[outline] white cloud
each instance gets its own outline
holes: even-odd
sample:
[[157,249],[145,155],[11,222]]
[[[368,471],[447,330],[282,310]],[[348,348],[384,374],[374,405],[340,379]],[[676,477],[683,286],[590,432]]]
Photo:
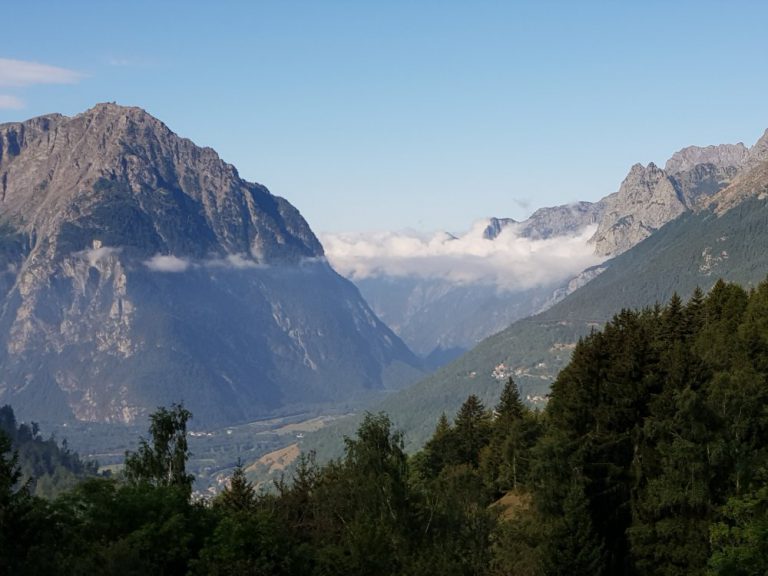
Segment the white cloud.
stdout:
[[215,258],[204,260],[193,261],[188,258],[183,258],[171,255],[164,255],[158,254],[143,263],[152,271],[174,273],[183,272],[190,268],[210,268],[234,270],[262,269],[267,267],[241,254],[230,254],[222,258]]
[[40,84],[72,84],[78,82],[84,75],[76,71],[34,62],[0,58],[0,86],[9,87],[23,87]]
[[249,258],[240,254],[231,254],[222,259],[215,259],[206,261],[205,266],[233,269],[242,269],[263,268],[264,266]]
[[12,95],[0,94],[0,109],[20,109],[24,108],[24,102],[20,99]]
[[426,236],[413,233],[327,234],[320,236],[328,259],[341,274],[353,279],[374,276],[405,276],[446,279],[458,283],[478,283],[493,284],[504,290],[518,290],[561,281],[573,276],[583,270],[604,260],[593,253],[593,247],[587,242],[596,229],[592,225],[575,235],[536,240],[518,236],[514,227],[505,228],[494,241],[483,238],[483,231],[489,222],[480,220],[464,235],[457,237],[442,233]]
[[170,255],[158,255],[160,254],[154,256],[144,263],[150,270],[158,272],[178,273],[186,271],[190,266],[191,264],[189,260]]
[[82,254],[92,267],[93,266],[103,259],[120,252],[120,248],[100,246],[99,247],[83,251]]

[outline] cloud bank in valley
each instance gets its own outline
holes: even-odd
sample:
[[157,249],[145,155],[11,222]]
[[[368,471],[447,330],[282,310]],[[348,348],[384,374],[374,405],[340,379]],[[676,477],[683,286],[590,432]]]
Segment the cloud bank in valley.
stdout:
[[328,259],[338,271],[352,280],[380,276],[438,278],[461,284],[476,283],[492,284],[503,290],[514,291],[560,282],[574,276],[584,269],[602,262],[604,258],[595,255],[593,246],[588,242],[595,231],[595,226],[587,227],[575,235],[535,240],[519,236],[514,226],[506,227],[493,241],[482,237],[488,221],[478,221],[467,234],[456,237],[443,232],[427,236],[411,233],[379,232],[375,233],[325,234],[320,237]]

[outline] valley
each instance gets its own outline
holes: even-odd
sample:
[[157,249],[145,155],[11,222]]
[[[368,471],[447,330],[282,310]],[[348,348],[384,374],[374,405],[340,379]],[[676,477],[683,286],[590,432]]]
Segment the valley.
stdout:
[[752,2],[278,2],[70,2],[8,2],[0,58],[0,576],[766,576],[768,572],[768,60],[764,56],[768,3]]

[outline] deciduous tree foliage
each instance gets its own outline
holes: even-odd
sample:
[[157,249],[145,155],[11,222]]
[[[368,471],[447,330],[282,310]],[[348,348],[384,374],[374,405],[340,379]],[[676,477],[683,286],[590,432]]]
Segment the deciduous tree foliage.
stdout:
[[162,407],[150,416],[150,441],[142,439],[136,453],[126,452],[125,473],[128,481],[136,484],[146,483],[156,486],[178,486],[190,490],[194,478],[186,472],[186,464],[189,454],[186,431],[187,422],[192,414],[181,405],[173,405],[170,410]]

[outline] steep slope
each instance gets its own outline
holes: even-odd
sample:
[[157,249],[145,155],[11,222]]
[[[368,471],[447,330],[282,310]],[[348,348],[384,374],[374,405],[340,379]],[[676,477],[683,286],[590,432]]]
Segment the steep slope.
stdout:
[[183,400],[200,423],[227,423],[319,404],[357,400],[414,374],[418,363],[404,344],[375,317],[353,286],[330,269],[317,238],[295,208],[260,185],[246,182],[212,150],[195,146],[140,109],[103,104],[73,118],[52,115],[0,126],[0,344],[0,401],[10,403],[25,418],[132,422],[160,404]]
[[[567,362],[575,342],[592,329],[600,326],[623,308],[636,308],[666,301],[676,292],[687,298],[697,286],[706,291],[720,278],[747,286],[758,284],[768,273],[768,162],[763,162],[744,173],[713,200],[742,199],[727,211],[702,210],[696,213],[689,211],[664,226],[640,243],[607,263],[604,272],[545,312],[516,322],[501,332],[488,338],[471,351],[421,382],[386,399],[375,409],[387,411],[404,431],[411,447],[419,446],[429,437],[441,412],[453,415],[470,393],[478,394],[489,406],[495,403],[506,378],[512,375],[533,403],[546,394],[555,375]],[[330,446],[331,430],[315,441],[321,446]]]
[[[706,207],[716,195],[743,174],[750,172],[766,154],[768,138],[764,137],[749,149],[741,143],[702,147],[690,146],[675,153],[662,169],[654,164],[633,166],[617,191],[594,203],[584,202],[539,209],[522,223],[509,218],[490,218],[482,231],[482,238],[489,242],[498,242],[511,234],[531,242],[555,238],[574,238],[590,226],[597,226],[589,242],[596,255],[589,271],[568,270],[573,276],[562,275],[554,282],[545,282],[522,289],[495,286],[480,282],[452,282],[449,278],[376,275],[354,280],[378,315],[394,329],[417,353],[434,359],[433,366],[451,358],[513,322],[546,309],[602,271],[595,263],[625,252],[680,215]],[[520,272],[510,265],[510,278]]]
[[742,143],[702,147],[690,146],[675,153],[667,162],[663,170],[651,162],[648,166],[634,165],[617,192],[604,198],[605,209],[593,239],[596,253],[608,256],[615,256],[627,250],[649,236],[666,223],[689,211],[695,211],[709,205],[709,198],[729,186],[741,174],[748,172],[760,162],[765,148],[765,136],[748,150]]
[[435,367],[442,365],[474,346],[490,334],[500,331],[516,320],[529,315],[533,311],[541,309],[559,286],[550,284],[543,286],[511,292],[501,291],[495,285],[479,284],[460,285],[447,280],[384,276],[366,278],[354,281],[363,296],[379,317],[403,339],[414,352],[425,358],[428,364]]

